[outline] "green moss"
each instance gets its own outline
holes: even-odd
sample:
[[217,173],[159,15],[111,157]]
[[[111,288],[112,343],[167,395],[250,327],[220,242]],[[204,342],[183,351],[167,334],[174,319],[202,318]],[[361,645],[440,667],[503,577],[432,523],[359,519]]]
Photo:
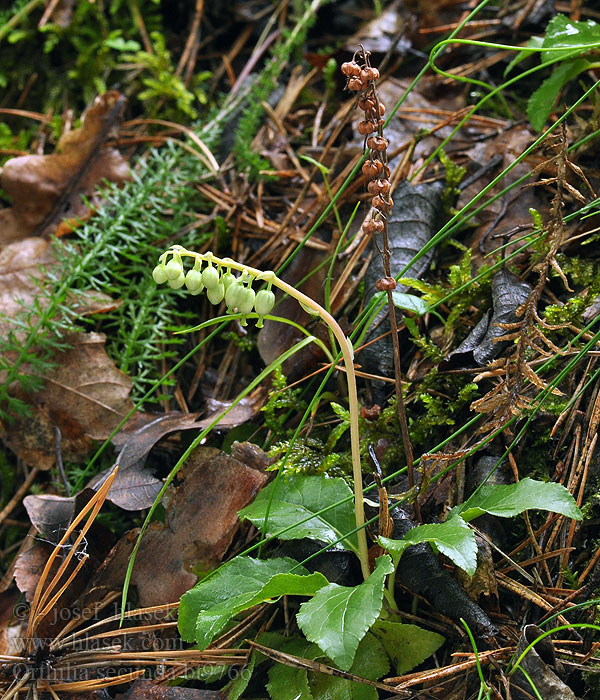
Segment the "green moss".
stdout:
[[270,393],[269,398],[265,405],[261,409],[264,414],[265,424],[276,438],[281,437],[287,434],[284,426],[291,413],[298,412],[304,412],[307,405],[306,401],[300,398],[302,392],[302,388],[288,388],[286,378],[283,374],[280,367],[277,367],[272,374],[273,380],[273,389]]
[[460,193],[458,186],[464,177],[467,171],[466,167],[457,165],[446,153],[444,149],[440,149],[439,156],[440,161],[445,169],[445,174],[446,186],[442,195],[442,202],[444,211],[449,217],[455,215],[457,211],[454,205]]
[[[563,305],[556,304],[547,306],[544,312],[545,319],[553,325],[570,324],[580,325],[583,321],[583,314],[595,301],[600,293],[600,265],[594,261],[582,259],[578,256],[568,256],[559,253],[556,257],[558,263],[563,271],[567,275],[572,286],[586,288],[581,293],[572,297]],[[559,274],[553,270],[552,274],[555,278]]]
[[440,430],[446,426],[453,426],[464,417],[470,404],[479,394],[479,389],[477,384],[471,382],[463,384],[465,378],[450,378],[432,373],[426,382],[428,386],[417,393],[414,414],[409,420],[409,429],[413,443],[426,449],[443,437],[444,431]]
[[326,473],[332,476],[345,476],[351,474],[352,470],[351,459],[349,453],[339,453],[333,452],[326,455],[326,444],[318,438],[314,437],[297,438],[287,458],[283,459],[290,446],[290,441],[281,441],[269,451],[269,456],[280,458],[269,469],[274,470],[283,470],[284,474],[299,473],[314,475]]

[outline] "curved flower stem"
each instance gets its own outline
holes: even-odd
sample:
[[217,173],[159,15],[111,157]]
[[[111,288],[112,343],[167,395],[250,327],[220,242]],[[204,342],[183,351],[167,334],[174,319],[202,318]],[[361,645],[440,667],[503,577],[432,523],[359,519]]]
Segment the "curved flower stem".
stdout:
[[183,257],[191,257],[196,260],[207,261],[247,274],[259,281],[269,282],[318,315],[330,328],[339,344],[346,371],[348,391],[348,402],[350,418],[351,455],[353,470],[355,516],[358,542],[358,552],[363,575],[366,579],[370,574],[366,533],[364,527],[365,522],[359,436],[357,385],[353,361],[353,346],[333,316],[311,298],[280,279],[271,271],[262,271],[228,259],[219,259],[211,253],[202,254],[191,251],[175,244],[171,249],[161,256],[161,262],[165,261],[169,253]]

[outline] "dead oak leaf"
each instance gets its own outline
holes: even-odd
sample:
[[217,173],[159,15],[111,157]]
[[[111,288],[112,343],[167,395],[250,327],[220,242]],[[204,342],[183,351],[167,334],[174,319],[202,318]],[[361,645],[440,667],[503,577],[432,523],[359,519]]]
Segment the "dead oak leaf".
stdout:
[[33,411],[32,415],[15,419],[12,424],[0,425],[0,436],[11,450],[27,463],[47,470],[55,463],[56,437],[55,427],[59,428],[62,438],[62,454],[65,459],[79,462],[84,460],[90,451],[93,440],[105,440],[133,405],[129,397],[132,386],[131,380],[116,367],[105,352],[105,335],[97,333],[83,333],[65,338],[72,347],[53,358],[57,365],[45,376],[45,389],[29,398]]
[[62,218],[82,219],[89,217],[90,209],[81,198],[83,194],[91,195],[95,187],[103,180],[122,182],[130,178],[128,164],[116,149],[105,145],[108,137],[120,119],[125,105],[125,97],[116,91],[110,91],[97,97],[93,104],[83,115],[81,127],[63,135],[59,141],[56,153],[45,155],[26,155],[9,160],[0,171],[0,185],[13,200],[12,207],[0,210],[0,245],[30,236],[47,236],[54,231]]

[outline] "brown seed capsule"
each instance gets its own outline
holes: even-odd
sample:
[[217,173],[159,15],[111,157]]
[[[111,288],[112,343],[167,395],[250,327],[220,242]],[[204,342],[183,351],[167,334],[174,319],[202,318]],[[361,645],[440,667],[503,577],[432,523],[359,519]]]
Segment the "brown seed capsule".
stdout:
[[393,291],[397,285],[396,280],[392,277],[387,277],[377,280],[375,287],[379,291],[386,291],[390,290]]
[[375,220],[371,219],[363,224],[363,231],[369,235],[377,234],[381,234],[384,229],[384,222],[380,220]]
[[369,182],[367,188],[369,193],[374,195],[379,194],[388,195],[390,191],[391,185],[387,178],[382,180],[373,180]]
[[351,77],[348,81],[347,88],[353,91],[361,91],[365,89],[366,85],[361,78]]
[[369,96],[358,101],[358,105],[361,110],[366,112],[370,112],[375,110],[376,106],[376,102],[374,96]]
[[370,221],[365,222],[362,227],[364,232],[368,235],[372,235],[376,233],[376,228],[375,223],[377,223],[373,220],[368,220]]
[[389,197],[385,197],[384,195],[378,194],[372,198],[372,206],[376,209],[381,211],[391,209],[393,205],[393,200]]
[[348,77],[356,77],[361,75],[362,70],[356,61],[352,61],[350,62],[346,62],[342,64],[341,69],[342,73]]
[[386,164],[382,164],[382,174],[384,178],[389,178],[391,174],[391,172],[389,166]]
[[388,140],[384,137],[378,136],[372,136],[367,139],[367,146],[372,150],[379,152],[386,150],[389,144]]
[[374,133],[378,128],[377,124],[365,120],[358,123],[358,130],[361,135],[364,135]]
[[362,167],[362,172],[367,178],[371,179],[375,178],[383,172],[384,168],[384,164],[379,160],[366,160]]
[[[365,110],[365,117],[370,120],[377,121],[377,111],[374,106],[373,109]],[[382,105],[380,103],[379,116],[379,120],[383,125],[383,121],[381,118],[385,112],[385,108],[381,109]]]
[[380,75],[378,69],[371,67],[366,67],[361,71],[361,76],[365,82],[373,82],[378,79]]

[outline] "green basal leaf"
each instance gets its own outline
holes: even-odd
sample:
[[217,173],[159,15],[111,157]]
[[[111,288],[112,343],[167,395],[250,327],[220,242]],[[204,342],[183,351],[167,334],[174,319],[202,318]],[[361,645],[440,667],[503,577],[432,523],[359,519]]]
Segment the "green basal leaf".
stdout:
[[442,553],[449,558],[458,566],[471,576],[475,573],[477,565],[477,547],[474,534],[461,517],[453,517],[442,523],[427,524],[412,528],[400,541],[379,536],[378,541],[391,555],[396,566],[407,547],[416,544],[427,542],[433,545]]
[[[350,500],[319,515],[315,515],[327,505],[351,497],[352,491],[342,478],[329,478],[323,475],[316,476],[300,474],[295,474],[273,483],[261,490],[254,502],[238,513],[242,519],[248,519],[259,529],[263,530],[265,517],[268,511],[267,536],[273,535],[286,528],[292,528],[278,536],[284,540],[310,538],[333,544],[355,528],[355,518],[353,506]],[[356,534],[343,539],[343,547],[356,552],[358,548]],[[275,489],[273,500],[269,503],[273,489]]]
[[[309,672],[308,678],[313,700],[377,700],[379,696],[377,691],[374,687],[361,683],[321,673]],[[388,673],[390,668],[389,660],[385,649],[380,641],[370,633],[367,633],[358,646],[350,672],[357,676],[370,680],[377,680]]]
[[[201,582],[194,588],[182,596],[179,612],[179,630],[182,637],[188,642],[197,641],[199,649],[204,649],[235,615],[255,605],[265,602],[276,602],[283,594],[311,596],[328,583],[326,578],[318,572],[310,574],[294,560],[289,558],[280,558],[265,560],[259,560],[248,557],[236,557],[205,582]],[[297,573],[288,573],[293,568]]]
[[396,671],[398,676],[408,672],[428,658],[439,649],[446,640],[442,635],[421,628],[412,624],[407,624],[385,620],[378,620],[369,632],[380,640]]
[[538,131],[542,130],[560,92],[565,85],[591,66],[590,62],[585,59],[572,59],[557,66],[553,72],[530,97],[527,106],[527,115],[533,127]]
[[375,570],[363,583],[355,587],[346,587],[331,583],[319,590],[311,600],[302,604],[297,615],[297,623],[309,641],[315,642],[341,669],[348,670],[352,665],[359,643],[378,617],[382,606],[385,577],[395,569],[388,555],[377,558]]
[[[314,700],[308,682],[308,674],[306,669],[297,668],[277,663],[269,669],[267,689],[272,700]],[[287,654],[291,654],[309,660],[313,660],[322,656],[322,652],[317,645],[309,642],[304,639],[289,639],[283,644],[276,647],[281,651]]]
[[600,25],[592,20],[582,21],[573,21],[564,15],[558,14],[549,21],[545,34],[542,46],[547,50],[542,52],[541,59],[543,63],[564,56],[567,52],[552,50],[567,47],[577,47],[583,45],[588,46],[580,52],[592,50],[591,44],[600,47]]
[[[245,691],[252,677],[256,663],[257,654],[254,650],[250,656],[249,662],[245,667],[241,669],[233,679],[226,687],[226,693],[227,700],[238,700]],[[228,670],[232,670],[230,666]]]
[[582,520],[582,514],[573,497],[565,487],[558,483],[537,481],[529,478],[524,478],[518,483],[507,485],[485,485],[474,493],[467,501],[457,508],[453,509],[453,513],[461,516],[466,522],[486,513],[500,517],[513,517],[526,510],[533,509],[545,510],[558,513],[576,520]]
[[267,685],[267,690],[272,700],[314,700],[308,682],[308,674],[306,669],[297,668],[278,663],[269,670],[269,681]]

